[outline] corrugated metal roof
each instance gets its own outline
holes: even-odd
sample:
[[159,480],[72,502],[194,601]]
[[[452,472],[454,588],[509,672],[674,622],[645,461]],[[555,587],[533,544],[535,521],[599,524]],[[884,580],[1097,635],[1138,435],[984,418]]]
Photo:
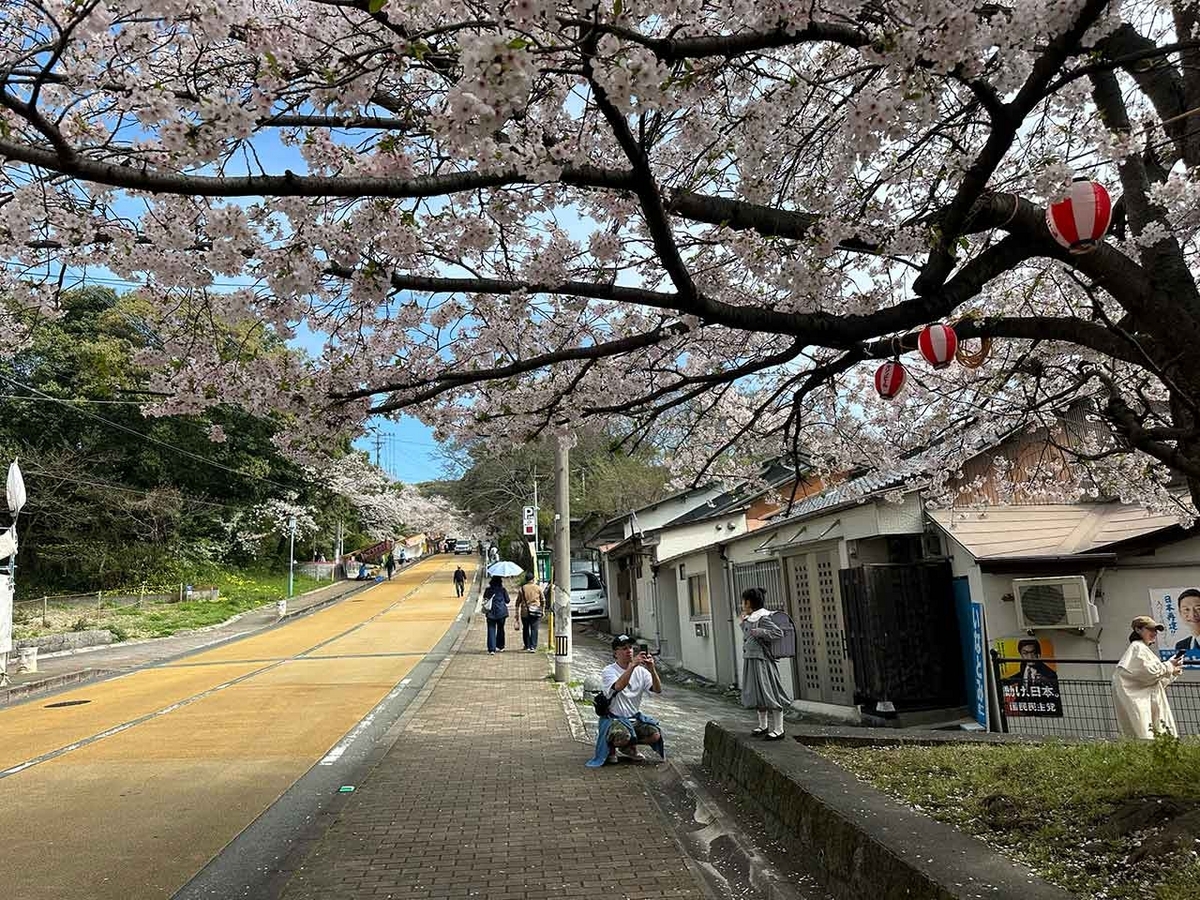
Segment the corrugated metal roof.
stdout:
[[979,560],[1010,557],[1065,556],[1091,552],[1118,542],[1168,528],[1178,524],[1176,517],[1151,514],[1141,506],[1112,503],[1095,503],[995,506],[928,510],[928,516]]

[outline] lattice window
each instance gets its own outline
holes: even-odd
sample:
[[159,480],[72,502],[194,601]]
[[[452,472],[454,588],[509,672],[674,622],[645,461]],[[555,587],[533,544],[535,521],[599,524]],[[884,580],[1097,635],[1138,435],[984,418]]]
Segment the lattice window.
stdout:
[[833,566],[831,553],[825,552],[816,555],[820,608],[824,626],[825,644],[831,689],[837,694],[844,694],[848,692],[848,685],[846,672],[847,662],[844,646],[845,645],[837,594],[836,583],[837,573]]
[[796,610],[795,624],[797,635],[797,659],[806,687],[814,695],[819,696],[821,689],[821,674],[818,662],[818,650],[812,599],[806,562],[806,557],[792,557],[792,582],[795,588]]
[[759,588],[764,590],[767,609],[787,611],[787,605],[783,590],[780,563],[776,560],[751,563],[735,564],[732,568],[732,572],[736,604],[740,607],[742,592],[750,588]]

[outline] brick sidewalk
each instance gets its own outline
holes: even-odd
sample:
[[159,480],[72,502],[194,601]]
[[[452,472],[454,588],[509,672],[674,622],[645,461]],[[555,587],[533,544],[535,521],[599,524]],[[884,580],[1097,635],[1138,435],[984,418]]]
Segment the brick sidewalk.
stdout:
[[642,898],[704,898],[662,816],[644,790],[635,764],[586,769],[591,747],[572,741],[561,702],[548,674],[546,655],[519,652],[520,639],[510,629],[507,652],[488,657],[481,619],[475,619],[467,637],[393,745],[348,801],[324,836],[298,866],[283,895],[288,900],[365,897],[406,899],[475,898],[482,900],[638,900]]

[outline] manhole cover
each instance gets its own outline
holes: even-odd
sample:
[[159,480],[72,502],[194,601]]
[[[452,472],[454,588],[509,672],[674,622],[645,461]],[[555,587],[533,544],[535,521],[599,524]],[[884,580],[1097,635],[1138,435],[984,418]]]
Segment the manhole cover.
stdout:
[[49,704],[44,707],[48,709],[69,707],[73,706],[86,704],[92,701],[84,699],[82,700],[75,700],[63,701]]

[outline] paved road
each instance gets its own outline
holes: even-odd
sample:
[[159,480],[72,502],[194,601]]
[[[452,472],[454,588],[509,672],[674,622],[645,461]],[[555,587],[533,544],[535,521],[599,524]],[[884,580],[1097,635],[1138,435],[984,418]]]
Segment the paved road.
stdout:
[[170,896],[333,747],[402,680],[447,631],[462,606],[450,582],[455,562],[442,557],[420,563],[394,579],[309,616],[206,651],[0,711],[0,802],[5,827],[0,859],[7,893],[31,900],[68,897],[123,900]]

